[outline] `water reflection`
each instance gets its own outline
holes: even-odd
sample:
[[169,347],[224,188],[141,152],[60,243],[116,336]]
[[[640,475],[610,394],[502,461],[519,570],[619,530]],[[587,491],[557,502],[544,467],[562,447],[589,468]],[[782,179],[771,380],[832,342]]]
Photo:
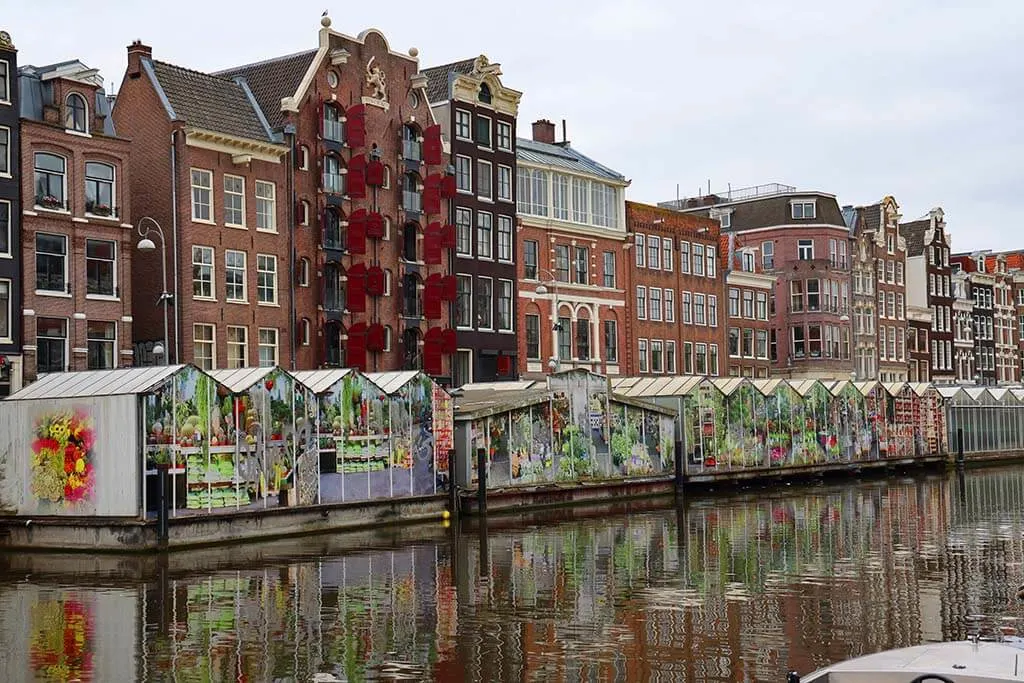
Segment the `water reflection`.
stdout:
[[691,500],[683,507],[564,522],[540,521],[526,528],[495,528],[502,520],[494,518],[485,542],[479,531],[419,530],[435,539],[358,551],[338,551],[337,536],[163,558],[82,559],[22,556],[0,557],[0,681],[309,681],[316,672],[329,672],[343,680],[644,680],[711,681],[780,680],[787,669],[807,671],[833,661],[878,650],[1024,626],[1016,589],[1024,580],[1021,509],[1024,498],[1024,468],[968,473],[961,484],[956,477],[756,492]]

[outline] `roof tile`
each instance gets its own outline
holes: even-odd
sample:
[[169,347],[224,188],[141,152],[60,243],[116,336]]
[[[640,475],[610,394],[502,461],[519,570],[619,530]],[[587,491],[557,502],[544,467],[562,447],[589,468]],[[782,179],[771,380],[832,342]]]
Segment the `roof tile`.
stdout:
[[272,128],[277,129],[284,125],[284,114],[281,110],[281,98],[294,96],[317,51],[314,49],[246,65],[224,69],[212,75],[230,79],[237,77],[244,77],[263,113]]
[[427,77],[427,92],[428,102],[437,103],[449,100],[451,96],[450,86],[454,75],[473,73],[475,58],[454,62],[425,69],[421,72]]
[[924,254],[924,236],[931,225],[930,219],[926,218],[899,224],[899,228],[900,234],[904,237],[906,244],[906,253],[907,257],[915,257]]

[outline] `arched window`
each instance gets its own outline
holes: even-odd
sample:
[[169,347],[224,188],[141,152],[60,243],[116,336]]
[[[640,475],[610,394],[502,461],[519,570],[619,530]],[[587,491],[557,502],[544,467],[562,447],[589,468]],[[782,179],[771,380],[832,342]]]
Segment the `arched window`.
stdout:
[[339,312],[344,310],[345,305],[344,292],[342,287],[340,267],[335,263],[331,262],[324,265],[324,310],[330,312]]
[[340,159],[333,154],[329,154],[324,157],[323,174],[323,188],[325,192],[336,194],[344,194],[344,176]]
[[66,161],[63,157],[53,154],[38,151],[34,156],[35,178],[35,205],[50,209],[66,209]]
[[337,322],[332,321],[326,324],[324,329],[325,343],[325,363],[329,366],[338,367],[342,366],[341,325]]
[[338,107],[329,103],[324,105],[323,110],[323,137],[328,140],[340,143],[344,141],[344,131],[341,113]]
[[309,346],[311,341],[311,324],[309,319],[303,318],[300,324],[300,341],[303,346]]
[[421,336],[420,329],[413,327],[405,329],[402,334],[403,354],[403,368],[409,370],[420,369],[421,363],[420,364],[421,356],[419,352],[419,343]]
[[406,261],[417,262],[417,223],[411,222],[405,225],[403,229],[403,249],[402,256]]
[[301,145],[299,148],[299,170],[309,170],[309,150],[307,146]]
[[344,233],[341,227],[341,217],[338,211],[329,208],[324,212],[323,231],[323,236],[324,246],[329,249],[345,250],[345,246]]
[[65,125],[66,129],[84,133],[88,133],[88,112],[85,99],[79,94],[75,93],[70,93],[66,100]]
[[310,283],[310,262],[308,258],[302,257],[299,263],[299,286],[308,287]]
[[403,175],[403,208],[408,212],[420,212],[422,205],[418,176],[414,173],[410,172]]
[[393,331],[390,325],[384,327],[385,332],[384,351],[388,352],[392,350],[392,341]]
[[403,311],[404,316],[418,319],[421,315],[421,311],[419,286],[419,278],[417,274],[413,273],[409,273],[404,275],[402,279]]
[[306,200],[300,200],[300,224],[307,227],[310,223],[310,203]]
[[419,136],[420,135],[418,127],[412,124],[404,124],[402,128],[403,157],[408,160],[420,161],[421,157],[421,144]]
[[486,104],[490,104],[492,101],[492,96],[491,91],[487,83],[483,83],[479,90],[478,97],[479,101]]
[[108,164],[96,162],[87,162],[85,166],[86,180],[85,184],[86,204],[86,213],[102,216],[110,216],[114,214],[114,182],[115,172],[114,167]]

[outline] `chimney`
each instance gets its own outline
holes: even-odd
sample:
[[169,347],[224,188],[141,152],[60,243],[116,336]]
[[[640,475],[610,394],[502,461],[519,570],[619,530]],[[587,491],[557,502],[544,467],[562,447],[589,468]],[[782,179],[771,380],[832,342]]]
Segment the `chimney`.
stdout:
[[544,143],[555,144],[555,124],[549,120],[542,119],[532,123],[532,137],[534,141]]
[[127,73],[129,77],[137,78],[141,73],[141,61],[143,58],[152,59],[152,49],[150,46],[143,44],[141,40],[137,39],[127,48],[128,60],[128,64]]

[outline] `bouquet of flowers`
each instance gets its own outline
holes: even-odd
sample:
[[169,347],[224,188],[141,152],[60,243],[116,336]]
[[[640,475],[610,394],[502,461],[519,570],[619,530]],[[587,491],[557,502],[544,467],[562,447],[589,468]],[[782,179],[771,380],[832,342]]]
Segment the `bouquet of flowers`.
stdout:
[[90,499],[93,491],[94,478],[92,461],[95,433],[92,419],[82,411],[59,411],[39,417],[35,427],[35,439],[32,443],[32,492],[37,498],[54,503],[66,503],[73,504]]

